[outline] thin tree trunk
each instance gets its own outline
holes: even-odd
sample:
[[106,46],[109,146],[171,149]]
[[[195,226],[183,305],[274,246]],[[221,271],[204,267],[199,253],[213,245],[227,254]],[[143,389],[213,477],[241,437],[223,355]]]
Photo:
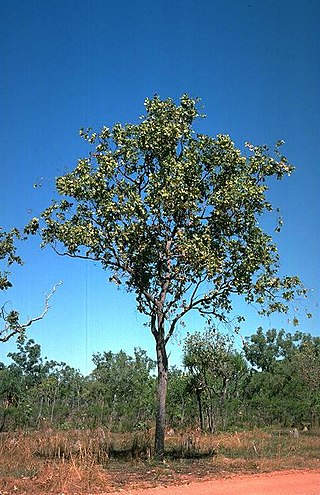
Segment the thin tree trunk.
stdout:
[[40,405],[38,414],[36,422],[37,424],[37,428],[39,428],[42,414],[43,404],[43,398],[41,395]]
[[197,398],[199,414],[200,426],[201,431],[204,431],[204,426],[203,411],[202,407],[201,392],[198,390],[200,389],[196,389],[196,398]]
[[207,408],[208,425],[210,433],[215,433],[216,431],[216,416],[214,408],[212,395],[210,393],[210,398],[208,407]]
[[57,394],[58,388],[57,386],[54,391],[53,402],[52,400],[51,414],[50,418],[51,422],[51,424],[53,423],[54,413],[54,412],[56,401]]
[[168,360],[164,340],[160,335],[156,341],[157,361],[158,374],[157,391],[157,405],[156,420],[155,443],[155,456],[158,460],[162,461],[164,457],[165,426],[165,414],[167,390],[168,370]]

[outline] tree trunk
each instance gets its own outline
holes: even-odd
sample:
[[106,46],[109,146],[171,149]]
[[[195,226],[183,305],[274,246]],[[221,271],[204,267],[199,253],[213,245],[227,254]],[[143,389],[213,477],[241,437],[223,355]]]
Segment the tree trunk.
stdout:
[[196,389],[196,396],[198,405],[199,417],[200,424],[200,428],[203,433],[204,430],[204,426],[203,411],[202,406],[201,393],[199,389]]
[[167,390],[168,370],[168,360],[164,340],[160,334],[156,340],[157,364],[158,372],[157,391],[156,420],[155,443],[155,456],[158,460],[162,461],[164,457],[165,426],[165,414]]

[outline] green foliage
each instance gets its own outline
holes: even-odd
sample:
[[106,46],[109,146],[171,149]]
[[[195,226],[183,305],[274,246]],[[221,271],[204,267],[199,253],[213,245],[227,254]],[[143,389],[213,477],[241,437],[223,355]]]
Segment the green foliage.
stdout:
[[151,376],[156,364],[146,355],[146,352],[140,349],[135,349],[134,357],[128,356],[125,352],[121,351],[115,354],[108,352],[94,354],[93,361],[96,366],[91,375],[89,380],[89,400],[95,400],[99,405],[92,413],[95,418],[96,423],[107,425],[111,428],[122,430],[135,428],[139,428],[143,425],[147,426],[150,420],[154,406],[155,379]]
[[275,422],[287,425],[297,425],[305,423],[318,424],[320,408],[320,382],[319,378],[320,362],[319,356],[320,338],[299,332],[294,334],[286,333],[282,330],[271,329],[264,333],[260,327],[256,333],[246,339],[244,350],[247,359],[254,368],[248,381],[245,392],[245,397],[248,404],[247,413],[262,424],[271,424]]
[[196,406],[195,400],[193,394],[190,394],[189,385],[189,375],[184,371],[176,367],[172,367],[169,371],[168,378],[168,394],[167,417],[167,423],[172,428],[184,429],[184,428],[196,425],[197,421]]
[[[18,256],[16,251],[15,240],[20,238],[19,230],[13,229],[8,233],[3,231],[3,230],[0,226],[0,260],[2,260],[6,263],[8,267],[15,263],[22,264],[22,259]],[[0,271],[0,290],[6,290],[13,286],[8,277],[11,274],[7,271]]]
[[230,413],[234,416],[235,410],[239,408],[240,404],[238,399],[242,391],[243,383],[248,371],[246,363],[242,355],[235,350],[233,339],[212,328],[210,328],[203,333],[197,332],[188,336],[185,342],[183,362],[189,373],[189,389],[196,395],[199,409],[199,417],[201,429],[208,429],[213,432],[219,427],[225,429],[230,421],[234,421],[236,417],[230,417]]
[[[184,349],[184,369],[171,368],[168,375],[169,385],[166,415],[168,427],[179,431],[200,426],[205,430],[213,431],[261,426],[281,425],[287,427],[319,424],[320,411],[319,354],[319,338],[300,332],[293,335],[273,330],[271,347],[263,350],[269,357],[272,347],[274,353],[272,363],[267,369],[250,368],[240,353],[235,350],[233,340],[228,337],[210,329],[205,332],[187,336]],[[103,427],[113,432],[147,430],[153,422],[156,381],[154,374],[155,364],[142,349],[136,349],[132,357],[121,351],[117,353],[107,352],[95,354],[93,358],[95,368],[89,376],[85,377],[78,371],[64,363],[49,361],[41,356],[41,347],[32,340],[25,339],[18,344],[17,351],[10,354],[12,362],[7,367],[0,362],[0,431],[28,427],[39,428],[57,427],[62,429]],[[268,334],[259,329],[247,342],[255,348],[257,335],[266,339]],[[279,350],[273,343],[277,341],[282,345],[283,355],[279,357]]]
[[17,345],[17,352],[7,354],[14,361],[7,367],[0,368],[0,429],[28,426],[39,427],[48,423],[59,425],[73,414],[78,414],[83,401],[81,396],[84,379],[80,373],[63,363],[59,363],[42,358],[40,345],[35,343],[32,339],[27,340],[25,336],[20,336]]
[[[23,263],[21,258],[17,253],[15,242],[22,237],[17,229],[12,229],[9,233],[4,231],[0,226],[0,260],[4,265],[5,269],[0,271],[0,291],[5,291],[13,286],[9,278],[10,273],[8,269],[11,265],[16,264],[22,265]],[[14,309],[8,311],[5,303],[0,309],[0,318],[3,322],[4,326],[2,330],[0,327],[0,341],[7,341],[14,335],[20,332],[19,313]]]
[[33,339],[27,341],[25,335],[18,340],[17,347],[19,352],[9,353],[8,355],[14,362],[16,367],[27,380],[31,386],[37,382],[41,381],[41,375],[45,374],[45,370],[43,364],[41,356],[41,350],[40,345],[35,343]]
[[[248,303],[259,302],[263,313],[288,310],[288,302],[302,289],[298,277],[279,278],[277,249],[270,236],[263,232],[258,221],[259,216],[273,208],[266,198],[269,177],[280,179],[292,172],[293,168],[279,150],[284,142],[278,141],[273,154],[266,146],[256,146],[246,143],[247,154],[243,155],[228,135],[209,136],[195,133],[194,124],[199,115],[197,101],[183,94],[178,106],[170,99],[162,100],[157,96],[145,101],[146,114],[138,124],[116,125],[111,129],[105,127],[98,133],[81,129],[81,136],[96,148],[88,157],[80,160],[73,171],[56,180],[57,191],[64,198],[52,204],[42,214],[41,234],[44,244],[50,244],[59,252],[100,261],[103,267],[111,271],[110,280],[136,293],[138,310],[150,316],[152,329],[156,333],[155,321],[160,318],[161,334],[164,321],[168,322],[166,341],[170,338],[178,321],[190,310],[197,310],[206,317],[211,315],[223,319],[232,308],[232,295],[243,295]],[[26,228],[26,233],[35,233],[39,226],[39,220],[34,217]]]

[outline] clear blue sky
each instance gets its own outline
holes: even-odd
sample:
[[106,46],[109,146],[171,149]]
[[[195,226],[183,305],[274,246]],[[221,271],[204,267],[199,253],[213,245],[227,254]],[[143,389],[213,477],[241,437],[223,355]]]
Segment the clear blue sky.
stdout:
[[[320,66],[319,62],[320,44],[319,39],[320,5],[318,0],[299,1],[211,0],[130,1],[74,0],[62,1],[14,0],[10,2],[1,1],[0,67],[1,225],[8,230],[12,225],[22,228],[29,218],[38,214],[54,197],[54,178],[74,166],[78,158],[86,154],[87,148],[78,135],[79,128],[88,125],[98,128],[104,124],[135,121],[143,112],[143,100],[156,94],[177,99],[183,93],[201,97],[207,117],[201,124],[201,131],[212,135],[227,131],[241,149],[246,140],[259,144],[286,140],[285,152],[297,169],[293,177],[275,184],[270,194],[271,201],[281,208],[285,223],[277,242],[280,248],[282,273],[298,274],[312,291],[308,306],[314,314],[313,320],[304,320],[301,329],[319,336],[319,210]],[[30,329],[29,335],[42,345],[43,353],[51,359],[62,360],[84,372],[91,371],[91,353],[105,350],[133,352],[135,345],[144,348],[154,358],[153,341],[143,324],[144,318],[136,312],[134,299],[108,283],[108,275],[92,264],[58,257],[48,249],[40,252],[37,239],[21,247],[26,266],[13,269],[14,288],[1,296],[1,303],[8,299],[25,317],[41,312],[45,293],[59,280],[65,281],[55,295],[50,312],[45,319]],[[246,335],[255,331],[258,325],[284,327],[289,330],[286,317],[274,317],[270,320],[260,320],[250,311],[249,318],[242,331]],[[170,347],[172,363],[179,363],[181,332]],[[188,330],[200,329],[200,321],[194,315],[188,319]],[[15,347],[12,343],[0,346],[0,361]],[[34,188],[33,183],[41,183],[41,187]]]

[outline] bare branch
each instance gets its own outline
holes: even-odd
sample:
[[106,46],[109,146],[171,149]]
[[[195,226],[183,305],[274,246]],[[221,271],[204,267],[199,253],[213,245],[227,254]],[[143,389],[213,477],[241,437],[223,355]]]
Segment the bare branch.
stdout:
[[23,333],[27,327],[31,326],[34,323],[40,320],[42,320],[50,308],[49,302],[51,298],[55,292],[58,286],[64,282],[60,281],[60,282],[54,285],[51,291],[45,298],[45,302],[43,311],[40,315],[29,319],[26,323],[19,323],[18,321],[14,324],[9,322],[4,314],[4,308],[2,308],[2,316],[5,322],[5,326],[0,332],[0,342],[6,342],[15,335]]
[[66,256],[72,258],[76,258],[94,261],[101,261],[101,258],[97,257],[90,257],[86,255],[76,254],[78,253],[62,252],[58,251],[58,250],[52,243],[51,246],[53,250],[57,255],[62,256]]

